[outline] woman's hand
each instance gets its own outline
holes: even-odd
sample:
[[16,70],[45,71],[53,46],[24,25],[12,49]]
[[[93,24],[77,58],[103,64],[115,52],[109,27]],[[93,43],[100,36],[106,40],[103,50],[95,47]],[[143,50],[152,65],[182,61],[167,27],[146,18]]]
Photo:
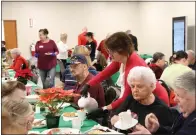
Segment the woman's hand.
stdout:
[[133,130],[133,132],[128,135],[137,134],[141,134],[139,135],[144,134],[152,135],[151,134],[144,126],[143,126],[139,124],[138,125],[137,124]]
[[145,119],[145,125],[148,130],[152,133],[155,133],[159,128],[160,127],[159,122],[156,116],[152,113],[151,113],[147,115]]
[[118,115],[114,115],[111,119],[111,124],[113,125],[119,120],[119,116]]

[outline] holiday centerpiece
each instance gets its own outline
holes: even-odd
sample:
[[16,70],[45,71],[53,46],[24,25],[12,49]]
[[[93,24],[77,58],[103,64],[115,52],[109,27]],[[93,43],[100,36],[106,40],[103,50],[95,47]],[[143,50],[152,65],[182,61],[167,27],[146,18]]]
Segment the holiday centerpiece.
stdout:
[[61,88],[50,88],[42,90],[39,91],[40,95],[39,100],[37,104],[40,107],[49,109],[46,115],[46,119],[47,127],[50,128],[54,128],[58,127],[59,124],[60,112],[62,108],[61,107],[64,103],[71,102],[72,102],[74,97],[80,96],[79,94],[75,94],[73,90],[66,90],[66,91]]
[[17,77],[17,81],[19,81],[23,83],[25,86],[27,84],[28,80],[30,80],[33,75],[30,69],[26,68],[28,69],[16,70],[15,77],[16,79]]

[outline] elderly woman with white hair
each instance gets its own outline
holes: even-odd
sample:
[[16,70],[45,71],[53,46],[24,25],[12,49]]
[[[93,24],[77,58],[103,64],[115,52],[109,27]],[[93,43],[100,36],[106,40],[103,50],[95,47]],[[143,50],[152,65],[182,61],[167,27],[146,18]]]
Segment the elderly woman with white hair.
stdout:
[[14,60],[13,59],[13,63],[10,68],[11,69],[15,70],[15,71],[28,68],[28,63],[25,59],[25,58],[22,57],[21,54],[20,50],[17,48],[15,48],[11,50],[11,55]]
[[156,87],[156,79],[155,75],[151,69],[147,67],[137,66],[130,70],[127,80],[132,90],[132,95],[128,96],[126,100],[123,103],[114,113],[115,115],[112,117],[111,122],[113,126],[119,119],[119,118],[118,114],[125,111],[130,110],[138,116],[138,121],[141,125],[145,125],[145,117],[150,113],[154,113],[162,125],[171,125],[173,117],[172,118],[172,113],[165,103],[164,103],[157,97],[152,93],[153,91]]
[[163,134],[174,135],[194,135],[196,132],[196,105],[195,100],[196,102],[195,93],[195,89],[196,91],[195,84],[196,80],[195,75],[195,71],[188,71],[178,76],[175,81],[175,88],[174,90],[176,94],[175,99],[179,107],[181,114],[177,117],[173,123],[172,127],[168,125],[167,127],[163,126],[157,118],[153,113],[147,115],[145,119],[145,124],[146,128],[140,125],[136,126],[135,131],[131,134],[149,134],[157,132],[157,131]]

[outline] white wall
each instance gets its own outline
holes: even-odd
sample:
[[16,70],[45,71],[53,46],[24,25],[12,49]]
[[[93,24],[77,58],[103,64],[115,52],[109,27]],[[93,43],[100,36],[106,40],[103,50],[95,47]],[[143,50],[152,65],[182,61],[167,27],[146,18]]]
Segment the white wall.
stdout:
[[[121,30],[131,29],[132,33],[138,37],[139,47],[139,53],[148,53],[152,54],[157,51],[160,51],[166,54],[168,59],[172,52],[172,17],[183,16],[188,16],[188,45],[189,43],[188,49],[194,49],[195,45],[194,41],[195,41],[194,31],[193,29],[195,26],[195,3],[191,2],[39,2],[39,4],[34,2],[2,2],[2,19],[10,19],[17,20],[18,45],[21,49],[24,56],[29,56],[29,46],[33,40],[36,41],[38,40],[38,30],[41,28],[48,28],[50,38],[51,38],[57,41],[59,40],[59,34],[63,32],[68,33],[68,44],[71,48],[77,44],[77,36],[81,31],[84,26],[88,26],[89,30],[95,33],[95,37],[99,42],[104,38],[107,33],[115,32]],[[33,28],[29,28],[29,18],[33,18]]]
[[[187,16],[188,18],[188,23],[189,29],[188,33],[189,33],[188,37],[189,41],[188,40],[189,45],[188,49],[194,49],[195,43],[193,43],[195,39],[194,32],[193,33],[194,29],[190,26],[195,26],[195,3],[191,2],[140,2],[139,5],[139,9],[140,27],[139,42],[139,47],[140,53],[148,53],[152,54],[157,51],[160,51],[166,54],[167,58],[172,55],[172,18],[174,17],[183,16]],[[191,43],[190,40],[194,40]],[[190,27],[191,29],[192,30],[190,33]]]
[[[139,35],[138,26],[138,3],[130,2],[131,3],[125,2],[120,3],[118,2],[41,2],[37,3],[33,2],[2,2],[2,20],[10,19],[17,20],[18,47],[20,48],[24,56],[30,56],[29,45],[34,41],[38,41],[38,30],[41,28],[48,28],[49,32],[49,37],[54,40],[58,42],[60,33],[65,32],[68,34],[68,44],[71,48],[77,44],[77,37],[80,32],[84,26],[87,26],[89,31],[95,32],[95,38],[100,42],[109,32],[113,32],[130,29],[136,34]],[[33,28],[29,28],[29,18],[33,18]]]

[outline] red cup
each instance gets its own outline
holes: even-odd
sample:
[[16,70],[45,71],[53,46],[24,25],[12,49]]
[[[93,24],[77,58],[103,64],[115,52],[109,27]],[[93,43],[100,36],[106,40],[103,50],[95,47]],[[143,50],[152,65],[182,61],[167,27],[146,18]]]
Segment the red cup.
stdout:
[[31,94],[32,87],[30,86],[26,86],[26,88],[27,96]]

